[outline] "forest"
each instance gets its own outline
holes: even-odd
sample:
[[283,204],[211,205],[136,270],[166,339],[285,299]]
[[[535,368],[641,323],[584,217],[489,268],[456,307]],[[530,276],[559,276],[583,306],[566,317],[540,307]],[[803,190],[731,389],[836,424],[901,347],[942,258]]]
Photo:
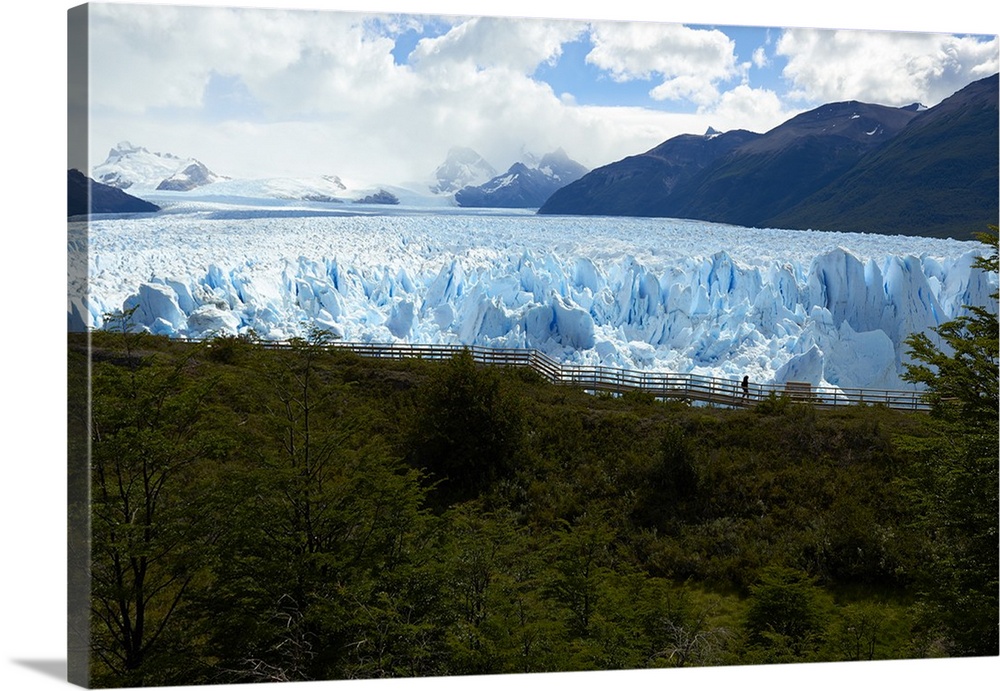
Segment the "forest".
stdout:
[[70,464],[70,485],[89,488],[70,508],[70,564],[87,562],[85,613],[69,620],[85,650],[88,682],[99,687],[203,684],[998,655],[997,316],[982,309],[940,331],[954,347],[946,356],[927,339],[910,339],[919,362],[908,376],[929,386],[933,414],[866,406],[827,410],[775,396],[747,410],[664,402],[646,394],[598,395],[549,383],[528,369],[478,366],[467,353],[445,361],[365,359],[332,344],[323,330],[279,348],[243,334],[193,344],[134,332],[125,312],[106,330],[69,335],[70,390],[89,390],[90,406],[70,406],[70,454],[90,456],[87,465]]

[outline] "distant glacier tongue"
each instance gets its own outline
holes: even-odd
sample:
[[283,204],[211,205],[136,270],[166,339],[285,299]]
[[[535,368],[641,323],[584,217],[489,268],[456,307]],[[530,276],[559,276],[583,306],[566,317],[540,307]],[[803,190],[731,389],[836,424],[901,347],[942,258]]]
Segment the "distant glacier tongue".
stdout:
[[252,330],[266,339],[287,339],[319,325],[350,341],[472,344],[535,348],[565,362],[703,374],[762,383],[792,380],[844,387],[903,388],[899,377],[906,354],[905,337],[959,315],[967,304],[990,306],[996,278],[971,267],[980,244],[909,237],[753,229],[670,219],[584,218],[398,209],[376,214],[318,213],[316,207],[278,214],[192,204],[153,216],[90,222],[90,304],[69,306],[101,328],[105,313],[133,306],[141,328],[183,339]]

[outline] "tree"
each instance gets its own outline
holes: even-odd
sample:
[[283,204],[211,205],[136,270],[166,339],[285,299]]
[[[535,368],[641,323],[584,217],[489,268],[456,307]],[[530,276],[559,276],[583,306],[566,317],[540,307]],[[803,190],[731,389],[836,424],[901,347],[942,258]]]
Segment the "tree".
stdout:
[[[997,421],[998,408],[998,321],[996,302],[990,307],[970,305],[968,314],[945,323],[934,329],[943,342],[942,347],[937,346],[925,333],[912,334],[906,341],[915,362],[907,365],[903,380],[926,385],[928,392],[927,397],[940,417],[973,425]],[[977,238],[993,250],[993,254],[976,259],[975,267],[995,274],[998,270],[998,239],[996,226],[991,226],[991,233],[977,233]],[[997,301],[998,292],[990,296]]]
[[764,653],[765,657],[760,661],[775,662],[801,661],[818,648],[825,628],[827,611],[822,592],[805,573],[782,567],[769,567],[762,572],[759,582],[752,587],[745,623],[750,646]]
[[[912,450],[915,457],[912,492],[920,516],[914,527],[922,533],[931,547],[920,559],[917,571],[924,598],[925,623],[944,635],[946,651],[954,655],[996,655],[998,651],[998,511],[998,347],[997,304],[988,307],[968,306],[969,314],[941,325],[935,330],[944,343],[937,348],[926,335],[918,334],[907,340],[916,363],[908,366],[904,379],[926,385],[934,416],[941,421],[941,439]],[[998,229],[993,225],[990,232],[977,237],[992,248],[992,254],[977,261],[976,267],[996,274],[998,267]]]
[[434,497],[439,505],[445,506],[474,497],[490,488],[494,482],[511,476],[515,468],[515,460],[523,441],[524,417],[522,401],[511,380],[493,367],[478,367],[468,350],[464,350],[449,362],[444,374],[431,382],[423,392],[422,411],[411,434],[411,460],[416,467],[426,470],[437,484]]
[[658,453],[652,454],[647,467],[642,472],[637,484],[634,518],[642,526],[662,528],[670,520],[692,515],[697,505],[699,476],[693,461],[694,455],[691,442],[685,436],[684,430],[678,426],[670,426],[664,433],[659,445]]
[[424,493],[419,473],[388,453],[388,444],[372,430],[378,412],[362,404],[342,379],[327,331],[314,331],[306,338],[292,340],[288,349],[250,348],[250,352],[236,358],[235,375],[227,381],[234,399],[242,395],[241,459],[223,479],[225,501],[213,510],[226,511],[228,530],[220,541],[212,571],[213,583],[200,603],[205,634],[218,661],[219,679],[232,682],[302,680],[428,673],[426,647],[421,649],[432,594],[423,586],[428,528],[422,508]]
[[115,346],[94,357],[92,380],[91,457],[92,588],[91,593],[92,638],[91,651],[118,683],[141,684],[163,683],[148,663],[152,655],[166,656],[178,646],[168,643],[180,609],[202,567],[205,549],[215,538],[215,527],[205,514],[191,509],[203,502],[205,488],[193,479],[198,462],[216,457],[224,448],[200,417],[213,382],[207,378],[195,383],[184,371],[191,366],[190,358],[169,359],[141,354],[141,345],[148,335],[134,332],[129,311],[108,315]]
[[867,602],[846,605],[837,611],[837,620],[831,628],[829,636],[829,644],[837,659],[853,661],[883,659],[887,657],[880,648],[884,646],[882,640],[892,622],[891,610],[879,604]]

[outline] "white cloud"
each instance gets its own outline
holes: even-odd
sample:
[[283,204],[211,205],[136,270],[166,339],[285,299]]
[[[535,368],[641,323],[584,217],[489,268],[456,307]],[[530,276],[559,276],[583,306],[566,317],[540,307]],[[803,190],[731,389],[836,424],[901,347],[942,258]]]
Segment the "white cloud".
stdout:
[[[98,164],[114,143],[125,138],[152,149],[197,157],[221,174],[237,176],[337,174],[373,182],[406,182],[427,176],[454,145],[473,146],[499,169],[510,165],[524,149],[539,153],[559,147],[590,167],[647,149],[680,132],[703,132],[707,126],[765,131],[791,114],[772,91],[751,88],[746,79],[751,63],[736,64],[735,43],[719,30],[691,29],[677,24],[571,21],[567,20],[388,16],[327,12],[100,4],[91,6],[91,155]],[[651,97],[667,101],[690,101],[698,106],[697,113],[681,115],[643,108],[588,107],[532,78],[538,66],[558,62],[565,44],[588,33],[594,44],[586,60],[616,80],[652,79]],[[785,74],[799,97],[823,100],[838,87],[863,100],[880,90],[910,83],[856,63],[828,45],[833,34],[793,30],[783,34],[778,52],[789,59]],[[253,107],[253,117],[238,121],[231,110],[220,117],[204,94],[213,77],[224,76]],[[956,63],[996,69],[981,41],[937,37],[934,46]],[[445,33],[419,41],[408,64],[398,65],[392,55],[397,37],[426,21]],[[927,55],[946,63],[924,41],[920,48],[902,52],[912,56],[907,74],[934,74]],[[872,38],[866,59],[888,61],[890,74],[900,71],[888,57],[870,53],[884,43]],[[969,79],[951,88],[944,77],[924,80],[948,95]],[[845,39],[858,43],[857,32],[846,32]],[[722,91],[741,76],[745,84]],[[753,59],[757,65],[766,54],[759,49]],[[905,98],[932,104],[932,97]],[[812,71],[809,60],[823,66]]]
[[768,89],[752,88],[744,83],[721,95],[720,99],[710,108],[699,110],[701,114],[710,117],[715,128],[722,131],[733,129],[746,129],[761,133],[765,132],[780,124],[799,112],[787,109],[776,93]]
[[406,77],[393,63],[390,51],[394,44],[391,38],[374,34],[364,24],[363,15],[329,12],[299,12],[165,6],[100,4],[91,6],[91,104],[139,114],[157,108],[200,108],[205,88],[212,72],[239,77],[272,118],[339,110],[341,98],[349,96],[358,101],[379,97]]
[[752,57],[752,62],[755,67],[760,68],[766,67],[771,63],[767,56],[766,50],[764,46],[761,46],[754,50]]
[[561,55],[563,43],[576,39],[587,25],[577,22],[565,21],[525,20],[506,18],[491,18],[481,17],[464,21],[442,36],[422,39],[409,57],[418,70],[425,70],[440,66],[471,65],[479,69],[500,68],[530,74],[541,64],[554,62]]
[[783,32],[776,45],[776,53],[789,60],[782,74],[793,85],[790,97],[813,103],[849,100],[857,100],[899,106],[919,101],[929,106],[934,105],[972,81],[988,76],[998,71],[998,43],[996,38],[964,37],[945,34],[806,29],[789,29]]
[[[99,163],[107,149],[120,139],[199,158],[229,175],[345,173],[395,182],[429,174],[453,144],[477,145],[499,166],[511,164],[510,157],[524,146],[545,151],[560,145],[560,127],[571,126],[570,107],[546,85],[529,78],[539,64],[557,60],[563,43],[578,36],[587,25],[568,21],[477,19],[461,21],[441,37],[421,40],[411,57],[415,65],[397,65],[393,59],[394,35],[416,24],[389,17],[372,22],[370,16],[340,13],[244,11],[229,9],[98,5],[93,7],[91,104],[102,118],[92,118],[92,155]],[[220,123],[210,129],[199,118],[205,88],[213,73],[239,78],[264,115],[263,123]]]
[[688,100],[696,104],[703,105],[709,104],[718,99],[719,93],[715,85],[701,77],[693,75],[684,75],[667,79],[661,84],[650,90],[649,94],[653,99],[658,101],[671,100],[675,101]]
[[662,83],[649,93],[654,99],[665,100],[689,99],[703,106],[718,97],[717,84],[738,74],[735,52],[735,42],[719,30],[694,29],[678,24],[641,23],[637,22],[599,22],[592,24],[591,37],[594,46],[586,61],[608,72],[615,81],[627,81],[639,79],[662,79]]
[[582,106],[567,112],[564,126],[560,129],[566,152],[589,167],[596,167],[648,150],[668,139],[684,133],[703,133],[711,122],[703,115],[695,113],[674,113],[637,107]]

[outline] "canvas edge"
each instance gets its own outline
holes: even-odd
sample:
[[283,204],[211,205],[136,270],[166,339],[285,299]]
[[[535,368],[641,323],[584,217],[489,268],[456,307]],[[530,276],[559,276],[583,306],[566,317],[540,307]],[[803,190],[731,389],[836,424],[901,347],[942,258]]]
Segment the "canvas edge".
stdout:
[[[86,230],[81,241],[73,242],[72,228],[80,222],[67,224],[67,337],[69,349],[67,363],[67,670],[67,682],[84,687],[90,687],[90,501],[89,464],[90,373],[89,338],[83,316],[75,312],[74,307],[87,305],[88,244]],[[85,4],[68,9],[67,15],[67,169],[87,159],[88,144],[89,30],[89,7]]]

